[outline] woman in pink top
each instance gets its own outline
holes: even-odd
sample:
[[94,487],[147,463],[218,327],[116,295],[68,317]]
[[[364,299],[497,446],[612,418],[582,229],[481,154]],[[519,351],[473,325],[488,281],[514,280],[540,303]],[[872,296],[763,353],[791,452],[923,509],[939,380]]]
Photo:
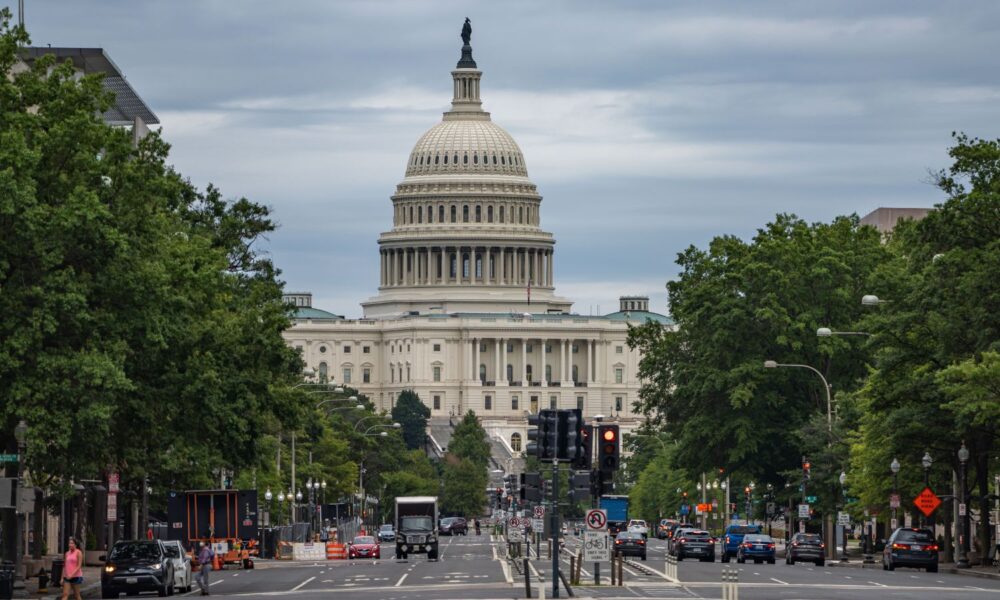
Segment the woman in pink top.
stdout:
[[70,592],[72,591],[76,600],[81,600],[80,587],[83,581],[83,558],[82,551],[79,549],[75,538],[70,537],[68,541],[68,549],[65,555],[62,584],[63,588],[62,600],[68,600]]

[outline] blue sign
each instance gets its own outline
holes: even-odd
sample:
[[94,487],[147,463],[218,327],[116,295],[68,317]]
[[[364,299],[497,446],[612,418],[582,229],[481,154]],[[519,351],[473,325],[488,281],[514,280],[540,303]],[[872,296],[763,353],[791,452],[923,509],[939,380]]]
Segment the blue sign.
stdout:
[[686,504],[681,504],[680,507],[679,513],[682,515],[688,515],[690,511],[690,506]]

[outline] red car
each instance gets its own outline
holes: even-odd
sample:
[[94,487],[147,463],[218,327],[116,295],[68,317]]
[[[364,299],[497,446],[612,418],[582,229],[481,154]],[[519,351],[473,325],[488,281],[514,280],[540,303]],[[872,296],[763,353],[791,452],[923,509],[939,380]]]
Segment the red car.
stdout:
[[361,558],[371,558],[380,559],[380,545],[373,536],[357,536],[350,545],[348,554],[350,559]]

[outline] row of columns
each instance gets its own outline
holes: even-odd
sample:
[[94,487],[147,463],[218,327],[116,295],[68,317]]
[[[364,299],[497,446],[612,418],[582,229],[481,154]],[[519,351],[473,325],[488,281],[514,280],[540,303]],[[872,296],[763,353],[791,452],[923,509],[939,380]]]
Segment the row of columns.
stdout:
[[[520,381],[525,384],[528,380],[527,371],[527,346],[530,341],[537,342],[540,349],[541,358],[540,365],[540,374],[532,378],[536,381],[546,381],[545,377],[547,360],[546,353],[546,345],[551,342],[559,345],[559,362],[561,381],[572,382],[571,371],[571,349],[574,340],[567,339],[549,340],[545,339],[531,340],[520,338],[521,368]],[[511,340],[506,340],[502,338],[490,338],[494,340],[495,348],[494,356],[497,381],[501,383],[508,383],[505,366],[508,364],[507,345]],[[480,364],[480,347],[482,340],[472,337],[466,356],[466,364],[470,366],[466,374],[466,379],[475,380],[479,378],[478,368]],[[593,365],[596,340],[579,340],[586,344],[587,359],[583,381],[589,384],[594,382],[594,370]]]
[[[550,288],[553,284],[553,252],[551,248],[481,247],[438,247],[428,246],[413,248],[386,248],[381,251],[381,287],[422,286],[446,284],[469,285],[499,285],[526,286],[530,278],[531,285]],[[477,273],[477,263],[482,263]]]

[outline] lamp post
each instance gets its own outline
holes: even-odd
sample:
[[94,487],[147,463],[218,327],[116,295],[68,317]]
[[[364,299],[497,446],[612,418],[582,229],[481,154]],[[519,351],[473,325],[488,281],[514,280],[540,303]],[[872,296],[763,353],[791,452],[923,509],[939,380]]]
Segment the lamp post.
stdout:
[[968,550],[967,546],[968,540],[967,530],[968,520],[968,513],[965,478],[966,478],[966,464],[969,459],[970,454],[963,441],[957,455],[961,465],[960,472],[960,487],[959,491],[960,503],[960,528],[958,544],[959,557],[956,562],[956,568],[961,568],[966,569],[970,567],[968,559]]
[[268,487],[264,495],[265,500],[267,504],[267,512],[266,517],[267,518],[263,519],[265,527],[270,526],[271,504],[273,497],[273,495],[269,487]]
[[[839,481],[841,486],[841,494],[844,511],[846,514],[847,503],[845,490],[845,486],[847,478],[846,472],[842,471],[839,477]],[[843,525],[843,548],[840,562],[848,562],[847,551],[847,546],[848,542],[847,539],[848,535],[847,526]]]
[[[366,495],[364,485],[364,475],[366,471],[364,467],[364,460],[362,460],[359,472],[359,488],[361,497],[360,501],[361,511],[361,525],[364,526],[366,516]],[[374,429],[389,427],[397,428],[401,427],[399,423],[394,423],[391,425],[376,425],[366,430],[363,436],[367,437],[372,436],[376,436],[384,438],[388,437],[388,431],[383,431],[372,434],[368,433]]]
[[[893,493],[892,504],[897,504],[896,500],[897,492],[897,476],[900,469],[900,463],[895,457],[890,464],[890,468],[893,475]],[[897,508],[893,505],[891,508],[892,519],[891,526],[894,529],[898,527],[897,516]]]
[[[21,419],[14,429],[14,433],[18,448],[17,475],[17,489],[16,504],[20,505],[21,492],[24,482],[24,463],[26,452],[26,444],[28,429],[26,421]],[[15,538],[17,546],[15,556],[15,579],[22,578],[21,569],[23,558],[24,533],[23,529],[25,517],[18,506],[15,510],[16,520],[16,527]]]
[[298,489],[295,494],[295,522],[298,522],[299,518],[297,512],[300,508],[301,503],[303,498],[303,495],[301,489]]
[[[921,462],[924,469],[924,480],[925,488],[929,489],[929,470],[933,464],[933,460],[928,451],[926,450]],[[933,527],[933,516],[922,516],[923,525]]]

